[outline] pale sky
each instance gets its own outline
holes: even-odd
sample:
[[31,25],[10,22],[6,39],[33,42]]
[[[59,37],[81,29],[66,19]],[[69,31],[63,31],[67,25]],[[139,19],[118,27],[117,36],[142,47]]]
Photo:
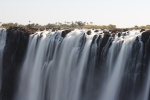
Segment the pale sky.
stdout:
[[80,21],[93,22],[94,24],[101,25],[115,24],[118,27],[131,27],[137,25],[141,26],[142,25],[146,25],[150,24],[150,0],[0,0],[0,22],[7,23],[7,22],[11,22],[15,23],[16,22],[22,24],[28,24],[30,20],[32,24],[33,23],[38,23],[44,25],[50,23],[58,22],[73,21]]

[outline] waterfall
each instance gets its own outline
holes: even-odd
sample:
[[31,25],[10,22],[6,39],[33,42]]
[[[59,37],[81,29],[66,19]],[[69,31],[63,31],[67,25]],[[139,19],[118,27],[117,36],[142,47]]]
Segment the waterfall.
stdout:
[[1,94],[1,90],[2,80],[2,62],[3,52],[6,40],[6,29],[0,29],[0,92]]
[[[106,89],[104,89],[104,90],[103,94],[104,93],[102,97],[102,100],[117,100],[117,96],[120,89],[121,82],[123,74],[125,68],[129,62],[129,59],[132,57],[130,57],[132,49],[134,39],[130,38],[127,38],[126,40],[125,38],[121,48],[120,52],[118,52],[118,57],[114,58],[115,60],[116,58],[116,61],[113,67],[114,67],[114,68],[111,74],[110,75],[110,76],[107,83],[106,84]],[[118,51],[120,50],[115,50]],[[113,60],[112,58],[111,60]],[[111,65],[113,65],[112,63]]]
[[34,32],[32,35],[27,32],[20,32],[12,30],[0,29],[0,99],[3,100],[149,100],[150,98],[150,38],[149,40],[150,33],[149,31],[141,32],[138,30],[132,30],[126,33],[121,34],[102,31],[94,31],[92,29],[90,34],[86,33],[90,30],[84,29],[77,29],[70,31],[59,30],[57,31],[47,30]]

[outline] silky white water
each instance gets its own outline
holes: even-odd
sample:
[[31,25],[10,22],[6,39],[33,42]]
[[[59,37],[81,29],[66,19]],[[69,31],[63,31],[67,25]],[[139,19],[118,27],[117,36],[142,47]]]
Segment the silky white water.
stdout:
[[[142,33],[139,31],[130,31],[124,35],[118,36],[117,32],[114,37],[113,37],[111,32],[107,33],[101,33],[104,31],[96,32],[92,30],[90,35],[86,35],[87,29],[80,30],[76,29],[68,33],[62,38],[63,30],[55,31],[56,32],[48,31],[39,31],[34,33],[29,36],[29,39],[26,53],[22,63],[21,62],[20,68],[17,79],[13,100],[149,100],[150,80],[150,72],[149,63],[144,61],[149,61],[148,53],[150,52],[146,48],[146,46],[142,39]],[[5,46],[6,38],[6,29],[0,29],[0,87],[2,80],[3,64],[2,66],[3,51]],[[149,44],[149,41],[146,41],[146,44]]]

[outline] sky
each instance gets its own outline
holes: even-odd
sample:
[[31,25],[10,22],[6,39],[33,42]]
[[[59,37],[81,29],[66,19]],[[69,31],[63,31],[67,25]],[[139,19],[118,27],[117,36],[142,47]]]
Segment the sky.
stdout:
[[92,22],[97,25],[106,25],[113,24],[120,28],[131,27],[136,25],[140,26],[145,25],[150,25],[150,0],[0,0],[0,22],[5,23],[11,22],[15,23],[24,24],[28,24],[30,20],[32,24],[33,23],[36,23],[44,25],[51,23],[59,22],[63,23],[66,21],[77,21]]

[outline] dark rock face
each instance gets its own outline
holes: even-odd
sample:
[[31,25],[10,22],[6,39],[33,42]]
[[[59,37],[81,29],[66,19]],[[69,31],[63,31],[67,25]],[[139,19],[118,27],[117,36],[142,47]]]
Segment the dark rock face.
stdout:
[[91,35],[91,31],[87,31],[87,35]]
[[147,31],[142,33],[142,40],[145,45],[146,42],[149,38],[150,34],[150,30]]
[[[105,32],[104,35],[104,36],[100,44],[100,48],[98,50],[99,54],[97,55],[101,57],[99,58],[101,58],[102,51],[105,46],[106,45],[108,41],[110,36],[109,32]],[[100,59],[99,61],[101,61]]]
[[94,32],[99,32],[99,30],[95,30]]
[[[143,49],[144,49],[143,52],[143,68],[146,68],[148,66],[149,57],[150,53],[150,31],[145,31],[147,32],[143,32],[142,35]],[[144,70],[146,71],[147,69]]]
[[29,38],[29,34],[33,33],[31,31],[24,28],[14,27],[7,30],[7,35],[6,44],[4,49],[3,58],[2,77],[2,92],[0,98],[1,96],[1,100],[12,100],[13,97],[15,92],[15,88],[17,84],[16,85],[18,78],[17,78],[20,68],[21,64],[24,58],[27,48]]
[[63,38],[70,32],[72,31],[70,30],[64,30],[63,32],[62,30],[62,35],[61,35]]
[[121,35],[121,33],[118,33],[118,37],[122,36]]
[[141,29],[140,32],[144,32],[145,30],[146,29]]

